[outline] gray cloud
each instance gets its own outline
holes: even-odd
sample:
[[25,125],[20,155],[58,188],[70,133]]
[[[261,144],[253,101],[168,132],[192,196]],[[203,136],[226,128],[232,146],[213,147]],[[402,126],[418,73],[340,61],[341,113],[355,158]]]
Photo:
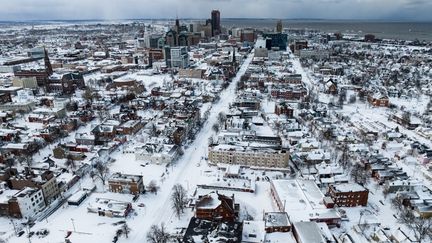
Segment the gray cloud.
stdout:
[[430,13],[432,9],[431,0],[151,0],[31,0],[0,0],[0,20],[66,19],[114,19],[137,18],[173,18],[177,15],[184,18],[208,18],[212,9],[220,9],[222,17],[246,17],[269,18],[316,18],[339,19],[397,19],[402,18],[406,20],[432,20]]

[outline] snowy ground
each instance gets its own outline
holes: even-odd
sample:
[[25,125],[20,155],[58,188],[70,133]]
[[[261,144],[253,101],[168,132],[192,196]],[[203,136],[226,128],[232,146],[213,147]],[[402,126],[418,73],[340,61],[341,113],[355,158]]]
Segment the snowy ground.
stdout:
[[[136,214],[127,219],[128,225],[132,229],[128,239],[121,238],[118,242],[145,242],[145,237],[151,225],[165,223],[171,231],[178,227],[186,227],[192,212],[183,215],[181,219],[176,218],[171,207],[170,197],[174,184],[179,183],[189,190],[190,195],[196,189],[196,185],[207,180],[206,172],[217,168],[210,169],[203,158],[207,155],[208,138],[213,135],[212,125],[217,121],[217,117],[220,112],[226,110],[235,97],[235,87],[240,78],[245,72],[252,59],[252,53],[245,61],[229,87],[221,93],[219,102],[211,106],[209,117],[202,129],[197,135],[195,140],[185,150],[184,156],[171,167],[163,165],[146,165],[134,159],[134,154],[123,154],[120,148],[111,155],[116,160],[110,167],[111,172],[120,172],[143,175],[145,184],[152,180],[156,181],[160,188],[157,194],[148,193],[140,197],[133,205]],[[43,222],[38,222],[30,231],[35,231],[46,228],[50,228],[50,233],[46,238],[31,237],[33,243],[57,242],[64,242],[64,237],[67,231],[73,230],[72,218],[75,225],[76,231],[72,236],[73,242],[87,243],[94,242],[111,242],[115,232],[120,227],[112,224],[123,219],[102,217],[87,212],[86,205],[97,197],[111,198],[131,202],[131,195],[126,195],[106,192],[102,194],[99,187],[98,193],[94,193],[79,206],[65,206],[57,211]],[[252,207],[250,214],[258,216],[264,210],[272,210],[268,194],[262,192],[270,190],[267,181],[257,184],[258,193],[237,193],[240,204]],[[7,219],[0,218],[0,231],[6,232],[12,229],[12,224],[8,223]],[[11,237],[10,243],[22,243],[25,236],[18,237]],[[51,148],[47,147],[38,157],[44,157],[50,153]],[[258,200],[263,203],[258,205],[249,203]],[[138,207],[142,202],[146,207]]]

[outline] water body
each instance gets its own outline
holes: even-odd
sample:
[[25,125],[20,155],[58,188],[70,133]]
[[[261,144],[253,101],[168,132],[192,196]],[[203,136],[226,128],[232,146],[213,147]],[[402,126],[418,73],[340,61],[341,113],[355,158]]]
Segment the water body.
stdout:
[[[368,34],[374,34],[377,38],[388,39],[411,40],[432,41],[432,22],[400,22],[378,21],[332,20],[282,20],[284,28],[308,29],[319,30],[328,33],[333,33],[337,32],[357,34],[361,36]],[[275,19],[221,19],[222,25],[229,27],[233,26],[242,27],[269,28],[275,28],[277,20]]]
[[[284,28],[306,29],[319,30],[323,32],[330,33],[338,32],[356,34],[362,36],[366,34],[374,34],[377,38],[386,39],[411,40],[416,40],[432,42],[432,22],[413,22],[391,21],[370,21],[348,20],[295,20],[287,19],[282,21]],[[20,26],[35,24],[41,25],[60,24],[84,24],[107,23],[114,22],[119,23],[125,21],[129,22],[138,21],[155,21],[164,19],[131,19],[127,20],[115,20],[110,21],[104,20],[58,20],[26,21],[17,22],[13,21],[0,21],[0,27],[7,25]],[[226,18],[221,20],[221,24],[226,27],[241,27],[264,28],[275,28],[277,19],[259,19],[237,18]],[[205,20],[195,19],[185,19],[182,21],[198,21],[202,22]]]

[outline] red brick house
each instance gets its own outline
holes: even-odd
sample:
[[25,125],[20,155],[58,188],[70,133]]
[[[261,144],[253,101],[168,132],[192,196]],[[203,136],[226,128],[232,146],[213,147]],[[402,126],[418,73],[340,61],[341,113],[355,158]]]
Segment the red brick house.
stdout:
[[275,98],[281,99],[294,100],[299,100],[303,98],[307,95],[307,91],[304,87],[300,86],[295,87],[277,88],[271,90],[271,96]]
[[201,219],[209,220],[230,221],[235,221],[238,216],[239,208],[239,204],[235,204],[234,195],[230,197],[220,194],[216,192],[212,192],[204,196],[200,196],[196,203],[195,209],[195,217]]
[[389,105],[389,98],[387,95],[383,95],[378,93],[379,94],[369,94],[367,98],[368,102],[372,105],[378,107],[388,107]]

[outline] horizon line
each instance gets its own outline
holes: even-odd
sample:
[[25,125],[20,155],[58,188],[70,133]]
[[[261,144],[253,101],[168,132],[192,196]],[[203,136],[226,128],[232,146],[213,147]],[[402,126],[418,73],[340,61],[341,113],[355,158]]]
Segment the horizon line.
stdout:
[[[373,22],[402,22],[425,23],[432,22],[432,20],[422,20],[404,19],[382,18],[378,19],[356,18],[351,19],[349,18],[344,19],[320,18],[286,18],[264,17],[227,17],[225,18],[221,18],[222,22],[224,20],[271,20],[294,21],[338,21]],[[106,19],[102,18],[86,19],[36,19],[12,20],[4,20],[0,19],[0,23],[17,23],[40,22],[52,22],[50,21],[66,22],[77,21],[82,22],[99,21],[103,22],[107,21],[126,21],[149,20],[174,20],[177,18],[165,18],[161,17],[159,18],[122,18]],[[208,18],[199,18],[186,17],[178,19],[182,20],[205,20]]]

